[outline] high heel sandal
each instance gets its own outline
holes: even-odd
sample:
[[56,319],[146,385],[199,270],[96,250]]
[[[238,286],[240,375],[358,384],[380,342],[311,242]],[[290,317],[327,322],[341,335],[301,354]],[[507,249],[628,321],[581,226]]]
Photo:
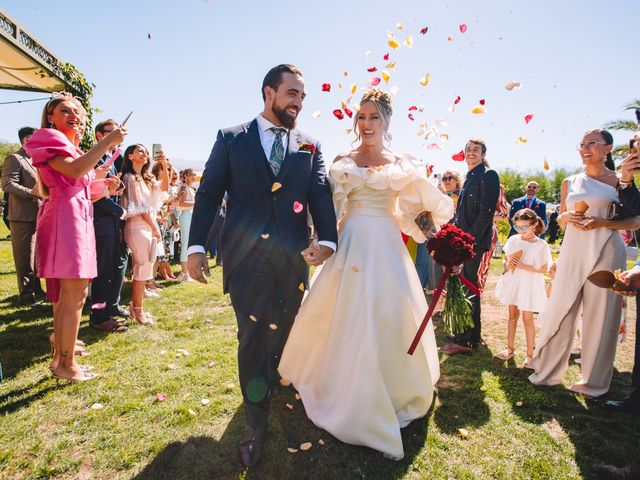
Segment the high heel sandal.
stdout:
[[142,306],[136,307],[131,303],[129,307],[130,313],[130,317],[134,320],[141,325],[147,325],[155,323],[154,319],[149,315],[145,313]]
[[63,374],[60,374],[52,370],[52,375],[58,385],[59,385],[61,381],[65,382],[69,384],[73,384],[82,382],[94,379],[100,375],[93,373],[83,372],[83,378],[75,378],[71,376],[67,376]]

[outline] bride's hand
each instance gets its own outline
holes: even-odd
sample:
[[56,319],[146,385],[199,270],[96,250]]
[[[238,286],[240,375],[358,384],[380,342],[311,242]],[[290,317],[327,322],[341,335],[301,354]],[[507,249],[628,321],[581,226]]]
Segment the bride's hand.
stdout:
[[302,251],[301,254],[308,265],[313,266],[319,266],[323,264],[334,252],[331,248],[323,245],[319,245],[316,241],[313,241],[308,248]]

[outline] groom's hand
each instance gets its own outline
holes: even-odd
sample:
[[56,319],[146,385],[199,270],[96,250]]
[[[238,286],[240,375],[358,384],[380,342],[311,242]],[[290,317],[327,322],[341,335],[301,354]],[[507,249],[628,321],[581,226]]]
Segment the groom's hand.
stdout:
[[188,257],[187,265],[189,276],[197,281],[201,283],[207,284],[208,283],[205,276],[210,277],[210,272],[206,257],[204,253],[191,253]]
[[333,249],[324,245],[320,245],[314,241],[309,247],[301,252],[302,255],[306,263],[311,266],[317,266],[321,265],[334,253]]

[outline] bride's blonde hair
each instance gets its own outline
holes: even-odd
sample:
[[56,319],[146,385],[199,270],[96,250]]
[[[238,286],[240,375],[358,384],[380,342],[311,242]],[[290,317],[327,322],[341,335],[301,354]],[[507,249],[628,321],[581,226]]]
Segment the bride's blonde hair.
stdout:
[[[391,136],[388,132],[391,118],[393,112],[391,104],[392,102],[391,95],[383,90],[375,88],[366,92],[361,99],[359,103],[360,107],[367,102],[371,102],[375,105],[382,120],[384,132],[384,140],[391,141]],[[356,136],[356,141],[360,141],[360,133],[358,130],[358,115],[354,116],[353,130]]]

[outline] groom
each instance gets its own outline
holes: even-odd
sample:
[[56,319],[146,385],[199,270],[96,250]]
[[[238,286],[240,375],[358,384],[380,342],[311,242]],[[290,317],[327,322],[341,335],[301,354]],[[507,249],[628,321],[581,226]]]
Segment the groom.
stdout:
[[[262,89],[264,109],[255,119],[242,125],[219,131],[197,192],[189,240],[188,273],[199,282],[207,283],[203,275],[210,276],[203,249],[217,209],[227,191],[227,214],[221,240],[224,292],[229,293],[238,323],[238,366],[247,424],[240,443],[240,457],[245,466],[250,467],[258,462],[267,428],[271,388],[279,384],[277,369],[283,348],[299,308],[308,279],[309,265],[321,265],[337,248],[336,217],[319,143],[294,128],[306,94],[301,72],[293,65],[282,64],[271,69],[264,78]],[[318,240],[311,243],[308,212],[313,220]]]

